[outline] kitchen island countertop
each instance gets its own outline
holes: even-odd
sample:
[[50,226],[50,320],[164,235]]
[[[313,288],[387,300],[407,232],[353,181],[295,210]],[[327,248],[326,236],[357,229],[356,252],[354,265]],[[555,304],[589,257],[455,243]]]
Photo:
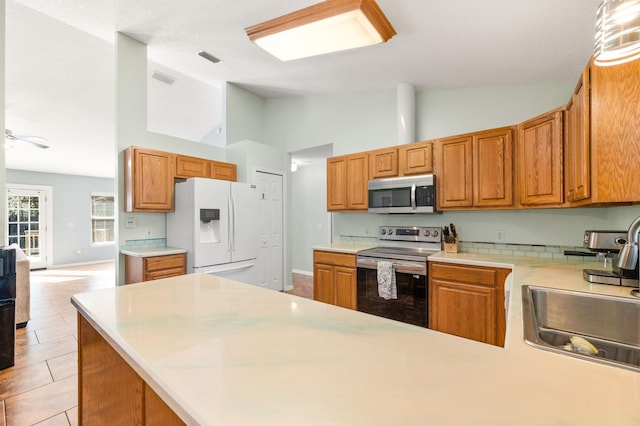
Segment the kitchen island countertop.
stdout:
[[565,356],[530,347],[523,340],[520,286],[527,284],[627,295],[630,289],[585,283],[581,271],[587,264],[536,259],[438,253],[429,261],[486,262],[514,268],[505,349],[338,307],[206,275],[190,275],[74,295],[72,301],[79,311],[174,411],[190,424],[345,424],[441,424],[454,425],[599,424],[640,425],[640,373]]

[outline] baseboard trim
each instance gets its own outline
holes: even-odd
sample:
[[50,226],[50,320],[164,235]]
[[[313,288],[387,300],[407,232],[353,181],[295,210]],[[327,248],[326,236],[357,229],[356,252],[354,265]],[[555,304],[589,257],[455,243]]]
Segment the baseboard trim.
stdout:
[[292,269],[292,273],[295,273],[308,276],[313,276],[313,272],[301,270],[296,269]]
[[58,264],[45,267],[47,268],[38,269],[34,269],[31,271],[46,269],[56,269],[72,267],[78,266],[82,266],[94,264],[107,263],[115,262],[115,259],[110,259],[106,260],[99,260],[67,264]]

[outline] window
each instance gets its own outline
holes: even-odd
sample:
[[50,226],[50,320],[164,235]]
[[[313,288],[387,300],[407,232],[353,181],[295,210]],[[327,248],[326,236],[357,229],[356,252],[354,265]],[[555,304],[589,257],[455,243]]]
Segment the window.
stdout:
[[114,205],[114,198],[113,194],[91,194],[91,212],[92,244],[96,244],[115,243],[115,228]]

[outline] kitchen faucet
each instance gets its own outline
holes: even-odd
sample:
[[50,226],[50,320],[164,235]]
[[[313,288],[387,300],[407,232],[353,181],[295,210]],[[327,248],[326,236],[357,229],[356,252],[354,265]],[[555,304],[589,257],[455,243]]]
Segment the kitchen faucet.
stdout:
[[[638,242],[638,235],[640,231],[640,217],[637,217],[631,224],[628,230],[627,241],[623,247],[619,254],[617,265],[620,268],[630,270],[634,270],[637,264],[639,255]],[[640,289],[635,289],[630,293],[636,297],[640,297]]]

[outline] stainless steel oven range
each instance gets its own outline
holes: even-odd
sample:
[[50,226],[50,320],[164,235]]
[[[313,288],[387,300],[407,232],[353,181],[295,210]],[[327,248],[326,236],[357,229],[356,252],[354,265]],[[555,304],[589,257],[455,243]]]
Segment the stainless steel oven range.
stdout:
[[[424,327],[428,327],[427,256],[441,250],[441,227],[422,227],[380,226],[378,233],[378,247],[358,252],[357,257],[357,310],[363,312]],[[394,268],[397,293],[397,299],[385,299],[379,295],[377,270],[380,261],[390,262]]]

